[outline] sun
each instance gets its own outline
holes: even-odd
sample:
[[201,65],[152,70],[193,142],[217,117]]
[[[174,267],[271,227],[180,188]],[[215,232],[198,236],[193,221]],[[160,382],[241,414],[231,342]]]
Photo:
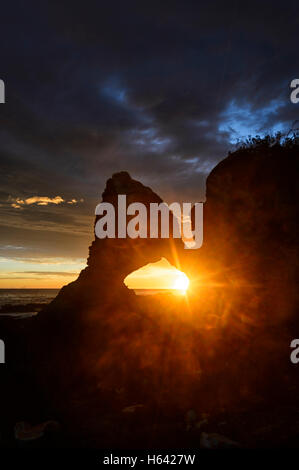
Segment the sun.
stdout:
[[170,264],[168,260],[162,257],[160,260],[154,263],[149,263],[126,276],[124,283],[129,289],[133,289],[137,295],[146,295],[155,294],[158,292],[168,292],[168,293],[184,295],[189,287],[189,280],[186,274]]
[[175,280],[172,288],[178,290],[179,290],[185,293],[188,288],[189,284],[189,280],[185,273],[180,272]]

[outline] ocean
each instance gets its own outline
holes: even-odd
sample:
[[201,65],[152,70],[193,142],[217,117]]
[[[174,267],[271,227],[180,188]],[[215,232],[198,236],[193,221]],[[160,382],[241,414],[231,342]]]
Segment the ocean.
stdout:
[[36,315],[43,307],[45,305],[49,303],[55,298],[59,291],[59,289],[0,289],[0,315],[18,318],[22,318]]

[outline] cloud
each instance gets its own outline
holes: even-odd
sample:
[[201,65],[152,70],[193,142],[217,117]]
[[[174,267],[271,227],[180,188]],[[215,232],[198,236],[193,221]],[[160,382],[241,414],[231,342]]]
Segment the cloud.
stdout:
[[[35,204],[42,206],[45,206],[49,204],[53,204],[58,205],[56,204],[60,204],[65,201],[62,197],[58,196],[54,197],[55,198],[36,196],[35,196],[24,199],[17,198],[15,203],[12,203],[11,206],[15,208],[19,208],[24,205],[28,205]],[[73,201],[77,202],[77,201],[73,199]]]
[[64,200],[64,199],[59,196],[57,196],[53,198],[46,197],[42,197],[34,196],[36,197],[27,198],[23,203],[28,204],[26,205],[33,204],[43,205],[54,204],[59,204],[65,201]]
[[[1,138],[0,214],[2,222],[0,244],[26,246],[27,258],[85,257],[92,237],[94,208],[101,198],[106,180],[116,171],[127,170],[135,178],[150,186],[166,201],[204,201],[206,176],[217,163],[227,155],[240,137],[278,130],[287,130],[299,116],[299,106],[292,104],[289,98],[291,80],[297,77],[299,66],[297,49],[298,27],[296,2],[257,2],[214,1],[212,6],[207,2],[165,2],[135,2],[131,9],[123,2],[117,2],[117,6],[91,0],[84,7],[78,2],[73,2],[71,16],[66,3],[53,1],[42,5],[37,2],[18,3],[17,9],[12,2],[7,2],[1,12],[3,19],[0,32],[2,78],[6,85],[6,104],[1,106]],[[13,250],[6,249],[6,257]]]
[[[290,123],[284,123],[283,120],[278,121],[273,119],[279,114],[280,109],[284,107],[285,103],[281,100],[271,100],[268,105],[259,109],[254,109],[250,102],[247,102],[239,104],[232,100],[222,114],[222,121],[219,126],[219,131],[222,132],[227,133],[231,142],[235,143],[248,137],[249,133],[252,135],[263,134],[267,132],[287,132],[290,126]],[[273,124],[270,123],[274,120]]]
[[4,246],[0,246],[0,250],[26,250],[26,248],[22,246],[6,245],[2,245]]
[[[61,196],[57,196],[52,198],[43,196],[32,196],[34,197],[29,197],[25,199],[17,198],[16,197],[15,202],[11,203],[11,207],[19,209],[21,209],[26,205],[30,205],[35,204],[39,206],[46,206],[50,204],[52,204],[57,205],[62,203],[65,202],[72,205],[74,204],[78,204],[79,201],[77,199],[73,198],[67,201],[64,200]],[[82,202],[85,200],[81,197],[80,202]]]

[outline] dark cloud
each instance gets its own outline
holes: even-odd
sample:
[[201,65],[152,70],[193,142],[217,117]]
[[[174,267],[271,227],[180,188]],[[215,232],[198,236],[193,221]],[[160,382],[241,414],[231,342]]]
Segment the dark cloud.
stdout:
[[[168,200],[204,200],[205,177],[217,162],[222,159],[238,139],[251,134],[288,129],[299,116],[298,106],[289,102],[289,82],[298,76],[298,55],[297,51],[298,25],[297,5],[295,1],[284,3],[276,1],[152,2],[33,2],[11,1],[2,5],[0,38],[1,58],[1,78],[6,82],[6,105],[0,105],[1,172],[0,207],[4,229],[0,242],[4,246],[20,245],[28,247],[28,258],[42,256],[84,256],[91,237],[93,210],[103,190],[105,181],[114,171],[127,170]],[[40,196],[54,197],[58,195],[66,199],[84,199],[84,204],[25,208],[17,213],[9,202],[9,198]]]
[[[88,245],[92,237],[92,226],[90,223],[90,233],[85,235],[78,234],[74,231],[65,232],[59,230],[59,224],[56,225],[57,230],[47,230],[45,225],[42,229],[26,224],[18,225],[0,225],[0,245],[3,247],[12,246],[12,248],[4,248],[0,253],[0,257],[8,257],[17,261],[37,262],[40,260],[43,262],[50,258],[62,258],[75,259],[86,258],[88,253]],[[24,247],[24,251],[17,248],[20,246]]]

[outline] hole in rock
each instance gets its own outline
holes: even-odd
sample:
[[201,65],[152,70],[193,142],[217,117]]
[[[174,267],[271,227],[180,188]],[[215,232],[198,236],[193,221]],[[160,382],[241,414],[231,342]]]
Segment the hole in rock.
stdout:
[[152,295],[160,293],[170,292],[174,294],[185,294],[189,285],[189,280],[185,273],[179,270],[169,263],[165,258],[161,258],[158,262],[150,263],[127,275],[124,282],[127,288],[134,290],[136,295]]

